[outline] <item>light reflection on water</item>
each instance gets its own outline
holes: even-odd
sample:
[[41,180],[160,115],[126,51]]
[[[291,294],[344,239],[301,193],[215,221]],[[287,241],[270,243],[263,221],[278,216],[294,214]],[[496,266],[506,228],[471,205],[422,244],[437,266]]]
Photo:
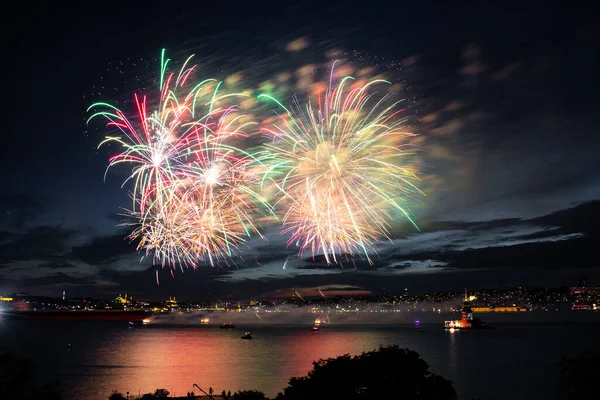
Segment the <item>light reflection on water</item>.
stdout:
[[[195,382],[206,389],[211,386],[219,394],[222,390],[259,389],[273,396],[284,387],[291,376],[305,375],[316,360],[348,353],[354,354],[393,344],[414,349],[428,362],[434,372],[454,381],[461,398],[469,399],[480,396],[487,399],[540,397],[540,390],[548,390],[547,380],[553,363],[564,355],[590,348],[600,326],[596,324],[549,325],[545,324],[504,324],[490,331],[448,333],[431,325],[405,325],[381,327],[374,326],[324,327],[318,332],[310,332],[310,326],[246,326],[233,330],[218,329],[215,325],[199,326],[140,325],[129,329],[126,323],[104,322],[43,322],[5,321],[0,328],[0,352],[12,347],[20,354],[34,358],[45,379],[60,379],[64,398],[106,399],[113,389],[137,394],[153,391],[157,388],[166,388],[177,395],[185,395]],[[247,327],[255,338],[251,341],[239,339]]]

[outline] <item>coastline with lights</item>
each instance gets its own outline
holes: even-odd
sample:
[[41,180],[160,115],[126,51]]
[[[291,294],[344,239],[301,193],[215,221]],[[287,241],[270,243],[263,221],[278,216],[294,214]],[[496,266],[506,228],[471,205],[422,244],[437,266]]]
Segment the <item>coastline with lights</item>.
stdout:
[[600,286],[565,286],[551,289],[533,288],[518,288],[502,290],[486,290],[470,291],[468,296],[454,292],[442,292],[409,294],[407,289],[404,293],[395,295],[385,294],[365,296],[320,296],[316,297],[300,296],[295,289],[286,297],[274,299],[235,300],[179,301],[173,296],[164,301],[147,301],[135,300],[129,294],[121,294],[110,300],[66,297],[65,293],[59,298],[30,295],[26,293],[16,293],[9,296],[0,296],[0,317],[20,317],[27,319],[127,320],[136,321],[159,317],[199,315],[198,324],[207,325],[214,319],[211,315],[235,313],[249,313],[257,316],[282,315],[324,315],[328,313],[341,315],[364,314],[374,315],[423,313],[428,314],[454,314],[467,310],[466,320],[449,320],[456,330],[470,324],[474,314],[522,314],[534,312],[573,312],[577,313],[598,311],[600,302]]

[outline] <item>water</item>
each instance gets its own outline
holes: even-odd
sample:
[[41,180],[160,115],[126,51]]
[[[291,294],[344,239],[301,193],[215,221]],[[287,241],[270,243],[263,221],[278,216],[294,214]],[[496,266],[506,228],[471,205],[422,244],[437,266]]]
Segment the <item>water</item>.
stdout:
[[[600,350],[600,345],[596,339],[600,330],[600,315],[585,313],[586,317],[558,323],[552,317],[534,322],[521,316],[483,317],[497,327],[492,330],[448,333],[434,324],[422,322],[418,328],[411,324],[382,326],[374,325],[331,325],[315,333],[310,331],[310,325],[251,325],[247,322],[232,331],[219,329],[215,326],[155,324],[130,328],[123,322],[31,321],[0,321],[0,351],[13,349],[21,356],[34,359],[43,380],[61,380],[61,394],[67,399],[106,399],[113,389],[134,394],[153,391],[157,388],[165,388],[177,395],[185,395],[195,383],[206,389],[211,385],[217,394],[223,390],[258,389],[272,396],[283,389],[291,376],[305,375],[312,367],[312,361],[347,353],[354,354],[375,349],[381,345],[397,344],[418,351],[433,371],[454,382],[460,399],[482,398],[486,400],[545,398],[551,397],[555,362],[565,355],[573,355],[584,350]],[[239,339],[245,329],[251,330],[255,340],[249,341]]]

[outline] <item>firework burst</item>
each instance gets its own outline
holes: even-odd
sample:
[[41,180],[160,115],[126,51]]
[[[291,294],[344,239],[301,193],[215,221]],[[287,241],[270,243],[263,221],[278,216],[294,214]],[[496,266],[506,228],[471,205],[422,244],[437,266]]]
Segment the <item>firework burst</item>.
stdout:
[[265,185],[272,183],[278,192],[275,208],[282,211],[283,233],[290,233],[289,245],[296,243],[301,255],[306,249],[314,254],[322,252],[328,262],[337,262],[337,255],[361,253],[370,261],[369,254],[377,240],[388,237],[394,213],[400,213],[414,224],[409,212],[403,204],[420,191],[414,184],[416,180],[416,164],[410,150],[412,134],[402,129],[404,121],[398,116],[403,110],[399,108],[400,102],[390,102],[390,95],[377,97],[371,90],[376,84],[387,83],[381,80],[374,80],[363,85],[355,83],[352,77],[344,77],[336,87],[331,85],[313,102],[308,102],[303,108],[297,101],[291,111],[270,96],[259,96],[275,101],[284,111],[277,122],[262,130],[271,140],[265,146],[263,157],[270,167],[263,177]]
[[117,144],[122,150],[109,159],[109,168],[124,164],[132,167],[131,173],[124,182],[133,181],[133,208],[127,213],[134,221],[127,224],[135,228],[129,238],[139,241],[138,250],[143,250],[164,266],[187,265],[196,266],[199,261],[213,261],[232,254],[245,238],[258,230],[255,222],[257,213],[265,203],[262,198],[253,188],[259,177],[250,167],[255,161],[251,155],[229,144],[232,139],[248,137],[244,130],[254,123],[243,123],[244,115],[240,115],[237,108],[226,104],[231,97],[244,97],[240,94],[222,94],[221,83],[211,79],[196,83],[190,78],[197,65],[189,66],[189,57],[179,72],[166,73],[169,62],[162,51],[158,100],[151,106],[145,96],[135,96],[138,117],[132,122],[118,108],[106,103],[94,103],[88,110],[98,110],[89,119],[99,116],[109,119],[108,126],[119,129],[120,136],[107,136],[100,146],[110,143]]

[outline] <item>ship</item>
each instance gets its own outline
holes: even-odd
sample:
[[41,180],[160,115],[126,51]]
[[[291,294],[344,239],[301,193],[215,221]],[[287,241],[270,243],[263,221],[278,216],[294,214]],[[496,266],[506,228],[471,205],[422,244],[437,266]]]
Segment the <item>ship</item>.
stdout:
[[250,340],[252,340],[252,337],[250,332],[245,332],[245,333],[242,337],[241,335],[241,339]]
[[235,329],[235,326],[231,323],[233,322],[228,322],[230,323],[226,323],[220,326],[219,328],[224,329]]
[[94,320],[99,321],[142,321],[147,320],[152,314],[152,312],[146,311],[103,310],[45,310],[41,311],[6,311],[1,313],[2,317],[7,319],[28,320],[69,320],[90,321]]
[[471,303],[465,290],[465,296],[463,300],[461,311],[461,319],[457,320],[445,321],[444,328],[452,332],[456,330],[483,329],[488,327],[480,318],[474,318]]

